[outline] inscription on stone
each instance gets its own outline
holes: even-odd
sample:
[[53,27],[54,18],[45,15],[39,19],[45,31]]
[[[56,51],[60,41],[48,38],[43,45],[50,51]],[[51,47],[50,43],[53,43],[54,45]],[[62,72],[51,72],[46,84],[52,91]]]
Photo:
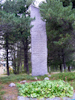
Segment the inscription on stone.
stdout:
[[32,54],[31,54],[32,68],[32,75],[34,76],[43,75],[47,74],[47,42],[46,29],[46,25],[45,27],[46,23],[45,22],[41,20],[41,18],[40,14],[39,9],[33,6],[31,6],[31,17],[34,18],[35,16],[35,20],[31,22],[33,23],[30,24],[34,25],[32,29],[31,30],[31,48]]

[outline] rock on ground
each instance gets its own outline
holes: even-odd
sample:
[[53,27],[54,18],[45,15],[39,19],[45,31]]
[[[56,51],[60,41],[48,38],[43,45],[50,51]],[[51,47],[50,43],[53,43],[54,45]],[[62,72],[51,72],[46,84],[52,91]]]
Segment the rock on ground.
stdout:
[[48,77],[51,77],[51,75],[48,75]]
[[13,83],[10,83],[9,86],[10,87],[12,87],[17,86]]
[[37,80],[37,77],[33,78],[36,80]]
[[45,77],[44,80],[49,80],[49,78],[47,77]]
[[21,83],[25,83],[27,81],[25,80],[21,81],[19,82]]

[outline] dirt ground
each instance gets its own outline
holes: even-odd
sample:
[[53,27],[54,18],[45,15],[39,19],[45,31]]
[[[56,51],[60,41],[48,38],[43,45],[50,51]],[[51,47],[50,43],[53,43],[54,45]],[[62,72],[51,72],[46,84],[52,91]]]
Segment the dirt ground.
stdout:
[[[2,91],[5,91],[5,94],[3,96],[3,100],[17,100],[18,94],[18,90],[16,86],[14,87],[9,87],[9,84],[5,84],[7,85],[4,85]],[[33,81],[26,81],[27,83],[31,82],[35,82]],[[18,83],[20,83],[19,81]]]
[[3,91],[5,91],[5,95],[4,93],[3,98],[5,100],[17,100],[18,92],[18,91],[16,87],[9,87],[8,85],[4,85]]
[[[3,85],[3,87],[2,91],[5,91],[5,94],[3,96],[3,100],[17,100],[18,94],[19,93],[17,87],[9,87],[9,84],[11,83]],[[31,81],[26,81],[27,83],[31,82],[35,82],[33,80]],[[55,74],[55,72],[53,73],[50,74]],[[56,75],[58,73],[60,72],[57,72]],[[39,81],[41,80],[36,80]],[[16,82],[19,83],[21,82]],[[2,85],[1,82],[0,84]],[[75,89],[74,92],[75,94]],[[3,76],[2,75],[2,77],[3,77]]]
[[[5,87],[1,90],[6,92],[5,93],[3,96],[3,100],[17,100],[18,94],[19,93],[17,87],[16,86],[14,87],[9,87],[9,84],[7,84],[2,87]],[[27,81],[27,83],[33,82],[35,81]],[[75,89],[74,92],[75,94]],[[37,81],[39,81],[38,79]],[[19,81],[18,83],[20,83]]]

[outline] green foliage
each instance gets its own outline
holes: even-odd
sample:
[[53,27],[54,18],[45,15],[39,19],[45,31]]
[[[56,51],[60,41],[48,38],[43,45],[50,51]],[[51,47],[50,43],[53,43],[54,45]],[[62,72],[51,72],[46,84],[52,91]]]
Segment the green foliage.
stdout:
[[28,15],[28,17],[24,17],[26,16],[24,15],[23,14],[21,18],[17,18],[16,25],[17,30],[16,28],[16,30],[18,39],[20,40],[18,41],[23,40],[27,37],[30,36],[30,29],[32,26],[30,24],[32,20]]
[[[20,75],[15,75],[14,74],[10,75],[8,78],[8,76],[6,77],[2,77],[0,78],[0,82],[4,83],[8,83],[14,81],[12,82],[16,81],[20,81],[26,79],[27,79],[28,75],[22,75],[22,77],[20,73]],[[31,79],[31,76],[30,77]]]
[[5,91],[1,91],[1,88],[0,90],[0,100],[3,100],[2,96],[6,93]]
[[3,89],[4,88],[3,85],[0,85],[0,89]]
[[42,97],[46,98],[61,97],[66,97],[64,96],[71,97],[73,96],[73,87],[71,87],[69,83],[67,83],[62,80],[56,81],[57,80],[53,81],[45,80],[43,81],[39,81],[30,83],[26,83],[22,85],[23,84],[17,84],[17,86],[19,89],[20,95],[23,96],[33,98],[44,98]]
[[53,75],[52,75],[50,79],[56,79],[54,80],[60,79],[65,81],[69,81],[67,82],[74,80],[75,80],[75,72],[63,72],[65,73],[60,73]]
[[51,74],[50,80],[56,80],[60,79],[65,81],[66,83],[66,81],[70,83],[71,85],[71,87],[72,85],[75,90],[75,72],[63,72],[65,73],[60,73],[52,75]]
[[[75,18],[75,10],[73,9],[72,8],[72,3],[69,4],[71,5],[64,7],[62,2],[59,0],[46,0],[46,4],[44,1],[41,5],[40,3],[40,9],[41,17],[42,15],[44,22],[46,19],[46,28],[47,32],[48,44],[48,65],[50,66],[52,65],[57,66],[61,64],[64,64],[64,62],[67,63],[73,61],[73,59],[74,59],[72,55],[75,51],[75,48],[73,46],[73,42],[74,38],[73,40],[74,35],[73,32],[74,34],[75,24],[74,26]],[[66,60],[63,60],[64,59]]]
[[[63,22],[63,20],[66,21],[64,20],[71,21],[75,20],[75,13],[74,15],[75,10],[72,10],[72,4],[71,4],[67,7],[63,7],[62,1],[61,3],[60,0],[46,0],[46,3],[41,4],[40,6],[41,10],[40,8],[41,15],[42,15],[44,19],[51,19],[52,20],[53,19],[59,23],[59,20],[61,25]],[[45,10],[44,11],[44,9],[45,9]]]
[[68,5],[70,6],[64,7],[63,6],[62,2],[59,1],[61,0],[47,0],[47,2],[46,3],[42,3],[40,6],[40,11],[43,18],[44,19],[46,19],[47,27],[47,35],[49,36],[50,35],[52,39],[55,39],[53,42],[56,44],[57,41],[58,45],[66,44],[65,43],[69,38],[70,40],[71,32],[73,31],[72,24],[74,23],[75,19],[75,10],[73,9],[72,11],[72,4]]
[[[0,82],[3,83],[15,82],[23,80],[35,80],[34,76],[29,75],[25,74],[21,74],[17,75],[11,74],[10,76],[2,77],[0,77]],[[42,80],[46,77],[48,76],[46,75],[42,76],[38,76],[37,78]]]
[[41,80],[40,79],[42,80],[46,77],[48,77],[48,75],[43,75],[45,76],[37,76],[37,79]]
[[75,66],[75,61],[72,61],[72,66]]
[[[24,62],[24,68],[28,69],[26,68],[28,68],[27,64],[28,66],[28,45],[30,42],[30,29],[32,28],[31,24],[30,24],[33,19],[30,18],[30,11],[29,13],[28,8],[33,1],[34,0],[15,0],[17,1],[13,0],[7,0],[1,5],[0,6],[2,8],[3,6],[3,9],[1,9],[0,10],[1,15],[0,17],[2,29],[0,30],[4,33],[3,38],[5,42],[4,45],[5,50],[9,50],[11,51],[11,55],[14,56],[10,59],[13,59],[13,65],[15,70],[14,73],[19,73],[19,70],[23,60]],[[15,58],[15,52],[18,52],[17,53],[17,55]],[[17,47],[15,45],[16,43],[17,45]],[[10,54],[8,52],[8,55],[7,56]],[[17,49],[17,51],[16,51],[16,47]],[[20,49],[23,48],[23,50]],[[23,54],[21,52],[22,50]],[[19,43],[19,47],[18,45]],[[5,57],[7,58],[9,57]],[[27,70],[26,71],[27,73]]]
[[71,2],[72,4],[72,8],[75,8],[75,0],[59,0],[63,2],[63,6],[66,7],[64,6],[69,6]]
[[24,13],[25,12],[26,14],[26,11],[30,5],[33,1],[34,0],[11,0],[13,1],[9,0],[6,0],[6,2],[0,6],[3,6],[3,10],[7,12],[8,13],[15,13],[17,15],[19,13]]
[[5,93],[5,91],[0,91],[0,95],[4,95]]
[[26,0],[26,5],[29,7],[34,0]]
[[75,90],[75,80],[69,82],[71,85],[71,87],[72,85]]
[[1,96],[0,95],[0,100],[3,100]]

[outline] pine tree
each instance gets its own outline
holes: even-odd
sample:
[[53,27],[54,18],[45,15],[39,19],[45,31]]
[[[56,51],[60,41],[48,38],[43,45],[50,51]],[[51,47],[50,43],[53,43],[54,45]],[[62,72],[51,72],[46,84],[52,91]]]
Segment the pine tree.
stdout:
[[[75,11],[73,8],[72,10],[72,6],[71,2],[70,5],[65,7],[64,7],[62,2],[59,0],[46,0],[46,4],[44,1],[41,5],[40,3],[40,10],[41,16],[42,16],[44,21],[46,20],[47,31],[48,43],[48,56],[49,54],[48,60],[51,60],[50,64],[55,62],[61,67],[61,64],[65,65],[64,66],[64,70],[66,67],[66,62],[67,54],[65,53],[65,49],[67,53],[68,52],[70,51],[72,54],[72,50],[68,49],[68,50],[65,48],[70,48],[70,42],[68,42],[72,40],[72,36],[74,32],[73,33],[74,29],[74,28],[73,24],[74,26],[75,15]],[[48,62],[49,64],[49,61]]]
[[15,18],[12,24],[13,24],[15,28],[14,31],[15,34],[12,34],[16,37],[13,37],[17,40],[15,41],[19,41],[22,42],[24,51],[24,70],[26,67],[26,72],[29,73],[28,60],[28,46],[29,42],[28,44],[29,39],[28,41],[30,34],[30,29],[32,26],[30,24],[32,20],[30,17],[30,15],[28,11],[28,8],[29,6],[32,2],[32,0],[21,0],[13,1],[15,0],[11,1],[12,0],[8,1],[8,0],[2,5],[3,7],[3,11],[7,12],[5,13],[10,13],[11,15],[14,14],[15,16]]
[[72,9],[74,9],[75,7],[75,0],[61,0],[63,3],[64,8],[65,7],[70,5],[71,2],[72,4]]
[[4,49],[5,47],[6,55],[6,61],[7,71],[7,75],[9,75],[9,66],[8,62],[9,58],[8,57],[9,53],[8,49],[9,51],[10,44],[13,40],[12,36],[13,34],[13,26],[12,22],[13,22],[14,17],[13,13],[11,16],[11,14],[7,14],[6,12],[1,11],[1,16],[2,14],[1,21],[1,28],[2,34],[1,35],[4,42],[3,45]]

